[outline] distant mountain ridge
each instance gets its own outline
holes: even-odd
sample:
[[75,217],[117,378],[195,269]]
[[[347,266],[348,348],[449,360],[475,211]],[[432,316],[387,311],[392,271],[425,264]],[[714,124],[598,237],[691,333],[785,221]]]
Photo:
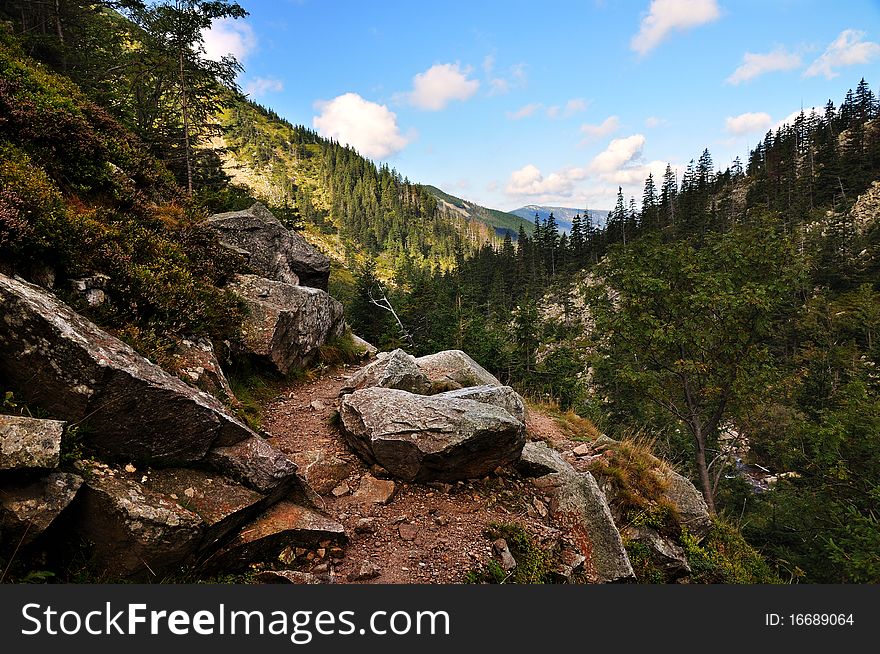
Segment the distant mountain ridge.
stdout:
[[449,210],[460,214],[464,217],[481,222],[493,228],[497,236],[503,237],[508,232],[515,239],[519,232],[520,226],[523,226],[527,234],[531,234],[533,227],[533,222],[519,215],[485,207],[464,199],[449,194],[436,187],[429,185],[422,185],[432,194]]
[[[573,218],[579,214],[583,215],[584,209],[541,205],[527,205],[508,213],[518,216],[533,225],[536,212],[542,221],[546,220],[552,212],[561,232],[570,232]],[[606,222],[609,209],[591,209],[587,211],[594,227],[603,227]]]

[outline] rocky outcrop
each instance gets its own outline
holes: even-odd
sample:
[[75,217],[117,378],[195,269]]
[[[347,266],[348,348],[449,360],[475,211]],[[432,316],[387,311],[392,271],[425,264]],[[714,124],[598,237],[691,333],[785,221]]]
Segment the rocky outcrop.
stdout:
[[430,382],[423,372],[417,367],[415,358],[408,354],[403,349],[396,349],[390,352],[379,353],[377,360],[362,368],[349,379],[346,385],[339,393],[347,394],[363,388],[378,387],[395,389],[417,394],[426,394],[431,388]]
[[528,477],[540,477],[548,474],[557,473],[576,474],[573,466],[565,460],[559,452],[545,443],[540,441],[526,443],[520,459],[516,462],[515,466],[520,473]]
[[415,359],[416,365],[427,377],[431,383],[435,392],[454,390],[466,387],[486,385],[501,386],[500,381],[483,368],[464,352],[460,350],[447,350]]
[[526,419],[526,408],[521,396],[509,386],[497,386],[481,385],[445,392],[434,396],[438,398],[471,400],[500,407],[505,410],[518,420],[524,423]]
[[71,280],[70,285],[72,290],[83,298],[86,304],[90,307],[96,307],[105,304],[107,301],[106,289],[110,279],[107,275],[101,274],[97,274],[92,276],[75,280]]
[[82,478],[71,473],[56,472],[34,481],[5,484],[0,494],[0,550],[8,554],[16,548],[26,547],[43,533],[70,504],[76,496],[83,482]]
[[560,472],[545,475],[535,480],[535,484],[551,497],[550,512],[557,525],[566,531],[581,555],[585,557],[584,574],[590,581],[601,583],[626,581],[634,579],[634,573],[620,535],[605,497],[590,472],[576,473]]
[[62,437],[66,423],[61,421],[35,419],[27,417],[0,415],[0,470],[9,470],[34,468],[51,469],[57,467],[59,463]]
[[712,521],[704,498],[691,481],[670,469],[667,469],[664,474],[668,485],[664,492],[664,498],[674,506],[679,517],[681,525],[686,528],[698,541],[703,539],[708,533],[712,525]]
[[504,409],[488,404],[467,400],[422,396],[395,389],[366,388],[343,397],[340,410],[343,431],[349,444],[370,462],[378,463],[394,476],[409,481],[451,481],[483,476],[519,458],[525,441],[525,425]]
[[223,401],[233,406],[237,406],[238,402],[216,355],[213,344],[210,340],[204,338],[193,340],[185,339],[178,343],[172,353],[174,371],[185,381]]
[[232,542],[209,559],[206,564],[207,568],[228,570],[242,568],[253,562],[275,561],[281,551],[288,547],[308,547],[320,545],[328,546],[332,543],[341,544],[347,541],[344,527],[335,521],[313,510],[285,500],[275,505],[243,529]]
[[264,205],[257,203],[246,210],[212,215],[203,225],[217,234],[221,245],[245,257],[251,270],[260,276],[293,285],[301,284],[327,291],[330,266],[330,260],[312,246],[299,234],[286,228]]
[[242,351],[283,375],[288,374],[292,369],[307,365],[316,358],[320,346],[344,332],[343,306],[322,290],[293,285],[250,275],[239,275],[229,287],[244,298],[249,312],[243,325],[241,343]]
[[650,527],[642,526],[629,526],[624,529],[623,535],[629,543],[638,543],[645,548],[653,565],[667,575],[671,581],[692,573],[684,549],[670,538],[662,535],[656,530]]
[[310,503],[314,500],[314,493],[298,475],[296,464],[258,435],[233,445],[215,448],[209,452],[206,460],[211,467],[225,475],[261,493],[266,494],[275,499],[292,494],[299,502]]
[[78,507],[79,515],[75,522],[77,535],[84,541],[91,544],[90,564],[95,574],[103,577],[141,580],[154,579],[184,563],[198,550],[203,534],[202,520],[197,514],[162,493],[147,488],[134,479],[129,478],[103,466],[91,465],[84,468],[86,480]]
[[41,407],[55,417],[83,424],[89,447],[113,457],[125,457],[131,460],[177,463],[201,459],[212,445],[234,443],[252,435],[252,431],[230,414],[216,398],[192,388],[136,353],[133,349],[74,312],[54,296],[31,284],[0,275],[0,376],[27,402]]
[[867,233],[871,226],[876,223],[880,214],[880,181],[873,181],[871,187],[861,194],[857,199],[850,211],[853,223],[857,231],[861,234]]
[[378,349],[370,343],[357,335],[352,334],[352,340],[355,346],[362,351],[367,358],[375,356],[379,353]]

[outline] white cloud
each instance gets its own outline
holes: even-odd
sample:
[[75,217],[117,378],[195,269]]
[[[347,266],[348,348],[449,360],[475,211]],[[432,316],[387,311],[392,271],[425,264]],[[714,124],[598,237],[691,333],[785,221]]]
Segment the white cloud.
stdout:
[[646,128],[653,129],[665,125],[669,122],[664,118],[653,116],[649,116],[651,117],[646,118],[644,122]]
[[613,115],[606,118],[601,124],[592,124],[586,123],[581,125],[580,130],[585,136],[583,143],[585,143],[608,135],[619,129],[620,123],[618,116]]
[[587,109],[589,102],[582,98],[574,98],[567,101],[564,106],[555,105],[548,107],[546,111],[547,116],[552,119],[560,118],[568,118]]
[[640,30],[631,40],[631,48],[643,56],[657,46],[668,37],[670,33],[677,30],[681,31],[714,21],[720,17],[721,13],[716,0],[652,0],[648,13],[641,21]]
[[396,114],[392,112],[385,106],[370,102],[355,93],[346,93],[328,101],[320,101],[315,104],[320,113],[311,122],[321,135],[350,145],[369,158],[383,159],[402,150],[412,139],[401,134],[397,124]]
[[646,140],[644,135],[636,134],[628,137],[612,140],[606,149],[595,157],[590,165],[590,170],[596,173],[607,174],[617,171],[640,156]]
[[405,95],[409,103],[421,109],[431,111],[438,111],[443,109],[451,102],[455,100],[463,101],[468,99],[476,93],[480,85],[479,81],[475,79],[467,79],[471,68],[462,68],[458,62],[454,64],[438,64],[433,66],[426,71],[418,74],[413,79],[413,90]]
[[864,40],[865,32],[852,29],[848,29],[841,32],[835,40],[826,48],[825,52],[810,65],[803,73],[803,77],[812,77],[822,75],[829,80],[839,75],[835,68],[853,65],[869,63],[871,60],[880,56],[880,44]]
[[273,78],[265,78],[259,77],[245,85],[245,94],[252,97],[259,97],[268,93],[281,92],[284,87],[283,81]]
[[819,108],[813,106],[813,107],[801,109],[794,111],[774,124],[771,128],[774,131],[786,124],[792,126],[795,120],[803,110],[805,117],[809,117],[812,114],[821,114]]
[[725,80],[729,84],[738,85],[770,72],[793,70],[801,65],[802,61],[799,54],[788,52],[784,47],[780,46],[768,53],[756,53],[746,52],[743,57],[743,63]]
[[244,61],[247,57],[257,46],[257,41],[255,33],[250,25],[239,20],[229,19],[218,19],[213,22],[210,28],[202,31],[202,36],[204,40],[205,56],[208,60],[219,61],[223,56],[232,55],[240,62]]
[[764,112],[747,112],[737,116],[727,117],[725,123],[727,132],[735,136],[740,136],[752,133],[766,131],[772,124],[772,119],[770,115]]
[[531,116],[541,109],[542,105],[541,103],[531,103],[521,107],[517,110],[513,112],[507,112],[507,117],[512,120],[520,120]]
[[[490,88],[489,92],[489,96],[503,95],[509,92],[515,88],[520,88],[525,87],[527,82],[526,67],[522,62],[509,68],[506,76],[490,77],[488,83]],[[494,60],[487,62],[488,56],[483,63],[483,69],[486,74],[490,76],[494,68]]]
[[[667,165],[666,161],[655,160],[648,163],[634,166],[629,166],[607,173],[600,175],[603,180],[623,186],[634,186],[637,188],[643,184],[649,174],[653,174],[655,184],[659,189],[663,175]],[[673,166],[674,170],[678,166]]]
[[567,197],[572,194],[575,182],[586,178],[586,171],[582,168],[567,168],[544,176],[538,168],[531,163],[511,173],[505,190],[507,194],[515,196],[546,196]]

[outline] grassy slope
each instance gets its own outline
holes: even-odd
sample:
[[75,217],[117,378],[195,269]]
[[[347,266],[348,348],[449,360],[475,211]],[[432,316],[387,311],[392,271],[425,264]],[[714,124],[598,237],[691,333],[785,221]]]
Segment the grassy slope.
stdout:
[[513,214],[494,209],[484,207],[449,194],[436,187],[429,185],[425,187],[438,198],[464,211],[471,217],[492,227],[499,233],[503,233],[505,230],[511,232],[512,236],[517,236],[521,225],[529,235],[533,230],[533,224],[527,220]]

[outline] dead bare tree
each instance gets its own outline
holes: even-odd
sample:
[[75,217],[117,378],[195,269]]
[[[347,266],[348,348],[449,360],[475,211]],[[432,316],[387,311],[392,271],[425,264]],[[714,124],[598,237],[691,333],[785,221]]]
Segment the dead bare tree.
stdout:
[[382,296],[377,300],[373,295],[372,288],[368,292],[368,296],[372,304],[382,309],[391,313],[397,323],[403,338],[410,347],[414,345],[411,333],[405,327],[387,296],[385,289],[378,282],[376,285]]

